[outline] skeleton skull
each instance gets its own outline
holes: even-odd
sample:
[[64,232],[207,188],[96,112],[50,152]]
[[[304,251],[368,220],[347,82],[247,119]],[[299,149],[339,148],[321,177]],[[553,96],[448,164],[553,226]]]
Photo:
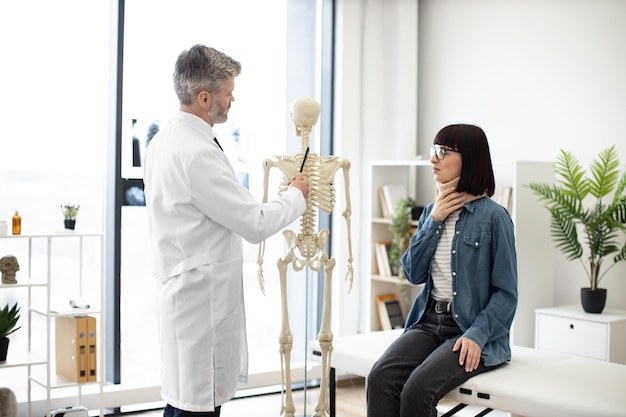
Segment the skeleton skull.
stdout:
[[8,255],[0,258],[0,272],[2,272],[2,282],[6,284],[13,284],[17,283],[16,276],[16,272],[20,270],[20,266],[16,257],[12,255]]
[[305,97],[297,99],[292,103],[291,117],[296,129],[296,135],[301,136],[303,131],[310,132],[312,127],[317,123],[320,112],[320,104],[314,99]]

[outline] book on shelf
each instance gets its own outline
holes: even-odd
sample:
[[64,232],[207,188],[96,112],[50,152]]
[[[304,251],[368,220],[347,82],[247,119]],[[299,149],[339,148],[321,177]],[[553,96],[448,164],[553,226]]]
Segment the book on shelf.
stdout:
[[404,320],[399,300],[397,300],[395,294],[391,293],[378,295],[376,298],[376,302],[382,331],[383,330],[387,330],[403,328],[404,326]]
[[391,266],[389,260],[389,249],[391,245],[391,241],[384,241],[380,242],[375,242],[375,252],[379,274],[383,276],[392,276],[392,271]]
[[379,187],[378,191],[380,204],[381,209],[382,217],[386,218],[390,218],[391,214],[388,209],[383,190],[383,187]]
[[384,247],[387,258],[387,263],[389,264],[390,268],[390,275],[393,276],[398,276],[399,274],[399,270],[400,266],[392,262],[391,257],[391,251],[392,243],[390,242],[385,242],[385,243]]
[[379,270],[379,275],[390,276],[399,276],[399,266],[392,262],[391,261],[391,253],[392,241],[382,241],[380,242],[376,242],[376,251],[377,263]]
[[507,210],[510,214],[512,211],[512,187],[508,186],[503,188],[501,198],[501,205],[503,205]]
[[384,185],[379,188],[379,195],[381,206],[381,210],[384,218],[390,218],[392,215],[398,202],[408,196],[406,186],[404,185]]

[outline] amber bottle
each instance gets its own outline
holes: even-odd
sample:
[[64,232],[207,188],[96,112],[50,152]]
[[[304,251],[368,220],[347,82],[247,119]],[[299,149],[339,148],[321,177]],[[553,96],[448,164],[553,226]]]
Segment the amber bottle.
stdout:
[[17,235],[21,234],[21,217],[18,210],[17,211],[16,209],[15,214],[12,218],[12,233],[13,235]]

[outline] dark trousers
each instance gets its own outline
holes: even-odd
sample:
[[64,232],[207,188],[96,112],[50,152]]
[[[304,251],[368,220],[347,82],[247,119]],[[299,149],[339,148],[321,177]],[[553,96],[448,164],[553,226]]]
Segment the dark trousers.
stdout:
[[220,412],[221,406],[216,407],[214,412],[193,412],[181,410],[170,405],[171,404],[166,404],[163,415],[165,417],[220,417]]
[[476,370],[468,373],[459,363],[459,352],[452,352],[453,346],[462,333],[450,313],[436,313],[432,300],[420,322],[405,332],[388,348],[374,365],[368,376],[366,385],[367,405],[367,417],[437,417],[436,407],[440,399],[456,387],[474,376],[492,368],[486,367],[482,361]]

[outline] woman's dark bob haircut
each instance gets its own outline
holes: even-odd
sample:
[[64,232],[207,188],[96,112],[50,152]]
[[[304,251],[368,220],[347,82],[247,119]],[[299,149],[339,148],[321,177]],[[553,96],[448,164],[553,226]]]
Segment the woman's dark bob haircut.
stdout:
[[441,145],[460,152],[462,157],[462,164],[460,180],[456,188],[457,192],[466,192],[473,195],[486,195],[492,197],[495,191],[495,181],[489,147],[486,135],[480,127],[474,125],[464,124],[454,124],[445,127],[440,130],[435,137],[433,143],[436,145]]

